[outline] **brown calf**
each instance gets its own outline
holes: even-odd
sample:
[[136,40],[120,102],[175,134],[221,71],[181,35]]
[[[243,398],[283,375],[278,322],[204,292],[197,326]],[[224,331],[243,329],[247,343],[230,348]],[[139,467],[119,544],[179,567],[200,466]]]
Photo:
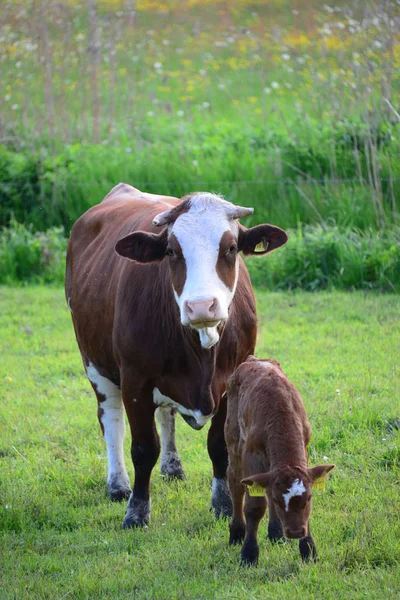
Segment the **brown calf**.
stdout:
[[[244,541],[241,553],[242,563],[257,564],[259,551],[257,540],[258,525],[265,513],[268,499],[269,514],[268,537],[274,543],[285,536],[289,538],[298,538],[301,557],[305,560],[316,557],[315,545],[310,533],[309,520],[311,508],[311,493],[313,481],[324,476],[336,465],[321,465],[309,469],[306,449],[310,439],[311,430],[300,395],[294,386],[285,376],[278,362],[274,360],[259,360],[252,355],[239,366],[229,380],[227,388],[228,404],[225,434],[229,457],[228,481],[233,503],[233,513],[230,525],[230,545]],[[251,487],[247,489],[244,511],[246,526],[243,516],[243,498],[246,489],[243,483]],[[249,495],[260,488],[261,496]]]

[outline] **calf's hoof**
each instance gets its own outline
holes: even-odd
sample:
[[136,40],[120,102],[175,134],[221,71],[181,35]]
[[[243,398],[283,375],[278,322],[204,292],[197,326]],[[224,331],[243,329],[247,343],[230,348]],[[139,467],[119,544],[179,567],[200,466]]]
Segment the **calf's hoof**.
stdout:
[[148,525],[150,516],[150,510],[151,504],[150,500],[144,500],[139,498],[135,498],[134,494],[132,492],[129,500],[125,518],[122,524],[122,529],[127,529],[139,527],[143,527]]
[[307,536],[300,539],[299,542],[299,549],[302,560],[306,562],[312,561],[315,562],[317,561],[317,553],[314,541],[311,536]]
[[282,540],[283,542],[284,538],[283,531],[280,523],[276,522],[270,522],[268,525],[268,538],[271,542],[272,543],[276,543]]
[[227,518],[232,516],[232,503],[230,494],[229,489],[226,478],[217,478],[213,478],[212,486],[211,509],[214,513],[217,518],[222,517]]
[[240,564],[243,566],[257,566],[258,562],[259,552],[259,548],[257,544],[253,542],[245,542],[242,548],[241,555],[241,559]]
[[241,525],[231,525],[229,526],[230,532],[229,543],[230,545],[234,545],[242,543],[244,539],[245,535],[245,527]]

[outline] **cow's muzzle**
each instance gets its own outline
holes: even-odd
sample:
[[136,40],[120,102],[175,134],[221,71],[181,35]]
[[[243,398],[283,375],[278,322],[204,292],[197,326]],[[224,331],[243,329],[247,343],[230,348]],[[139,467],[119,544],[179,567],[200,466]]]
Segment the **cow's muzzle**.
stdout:
[[186,422],[189,425],[194,429],[196,430],[200,430],[203,428],[204,424],[199,424],[194,417],[189,415],[181,414],[182,417]]

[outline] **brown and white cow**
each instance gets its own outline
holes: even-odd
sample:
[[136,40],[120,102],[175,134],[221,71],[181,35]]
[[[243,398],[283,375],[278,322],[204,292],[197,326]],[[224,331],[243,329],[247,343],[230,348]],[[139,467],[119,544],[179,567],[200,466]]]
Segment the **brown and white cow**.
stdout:
[[[310,440],[311,430],[300,395],[292,383],[287,379],[278,362],[270,359],[262,360],[250,356],[239,366],[230,379],[227,386],[228,407],[225,428],[225,435],[229,456],[228,479],[233,505],[233,513],[230,525],[230,544],[240,543],[244,540],[241,553],[241,561],[246,564],[257,564],[259,551],[257,537],[259,524],[266,511],[268,497],[269,518],[268,537],[274,543],[284,537],[299,539],[299,548],[302,559],[316,558],[315,544],[310,532],[309,522],[313,481],[324,476],[336,465],[321,465],[308,468],[307,446]],[[250,487],[246,492],[244,513],[246,520],[245,524],[243,513],[243,499],[246,485]],[[257,495],[250,495],[257,485],[260,491]]]
[[[154,419],[155,410],[160,424],[162,449],[161,472],[172,477],[184,477],[174,438],[174,419],[176,410],[196,430],[212,419],[208,437],[208,451],[213,464],[212,506],[216,514],[230,515],[231,503],[226,480],[227,454],[223,429],[227,405],[221,399],[231,372],[254,351],[257,323],[254,297],[248,273],[239,254],[265,254],[285,243],[288,236],[280,228],[265,224],[247,230],[237,220],[252,213],[253,209],[236,206],[213,194],[201,192],[179,199],[143,193],[127,184],[118,184],[103,200],[78,219],[72,230],[67,253],[66,295],[85,368],[98,400],[98,418],[106,440],[108,456],[108,491],[112,499],[129,498],[124,528],[147,524],[150,513],[149,489],[151,472],[159,456],[160,446]],[[136,473],[132,492],[123,458],[124,408],[127,414],[132,437],[131,455]]]

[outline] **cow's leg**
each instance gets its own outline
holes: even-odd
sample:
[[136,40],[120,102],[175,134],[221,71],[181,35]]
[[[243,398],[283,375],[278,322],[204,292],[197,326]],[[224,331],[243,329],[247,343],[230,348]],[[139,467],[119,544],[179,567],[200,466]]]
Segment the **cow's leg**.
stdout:
[[160,451],[159,437],[156,428],[154,417],[155,408],[152,392],[143,390],[139,391],[137,387],[131,384],[122,377],[122,395],[129,422],[132,437],[131,454],[135,472],[134,485],[129,499],[125,518],[122,527],[129,528],[148,525],[151,505],[150,496],[150,479],[152,470],[157,461]]
[[159,407],[156,411],[156,416],[160,427],[161,447],[161,474],[168,479],[185,479],[186,476],[181,463],[176,446],[175,439],[175,424],[176,410],[166,407]]
[[230,533],[229,544],[238,544],[243,541],[245,534],[245,524],[243,512],[243,498],[245,491],[245,486],[240,483],[241,476],[238,472],[238,467],[241,463],[240,457],[235,457],[235,463],[233,465],[231,460],[227,471],[230,493],[231,493],[233,509],[232,518],[229,525]]
[[208,450],[213,466],[213,480],[212,485],[211,508],[217,517],[221,516],[228,517],[232,515],[232,503],[226,476],[228,461],[228,455],[224,435],[224,427],[226,416],[226,396],[221,401],[217,414],[213,417],[208,436]]
[[282,526],[272,499],[272,497],[268,497],[269,518],[268,529],[268,538],[273,544],[284,538]]
[[308,524],[307,531],[307,535],[299,540],[299,549],[301,557],[304,561],[309,561],[311,560],[315,562],[317,559],[317,553],[315,544]]
[[129,479],[124,461],[123,443],[125,434],[125,427],[124,410],[119,388],[107,378],[102,376],[97,370],[91,362],[86,367],[87,375],[97,396],[98,404],[98,419],[106,442],[108,461],[108,468],[107,487],[110,498],[114,501],[120,501],[129,497],[131,490]]

